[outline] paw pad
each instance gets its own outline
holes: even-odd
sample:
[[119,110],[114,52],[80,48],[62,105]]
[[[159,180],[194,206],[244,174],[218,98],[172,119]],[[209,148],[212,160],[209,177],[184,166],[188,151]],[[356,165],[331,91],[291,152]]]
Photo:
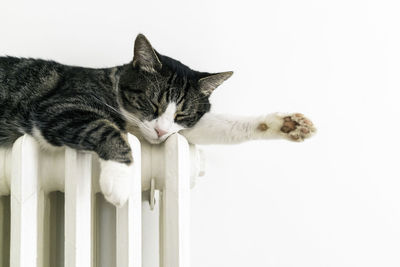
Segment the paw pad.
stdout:
[[269,128],[267,124],[263,123],[260,123],[257,128],[257,129],[261,131],[265,131],[269,129],[267,128]]
[[296,129],[297,125],[299,125],[296,121],[292,120],[291,117],[288,116],[284,118],[284,122],[282,127],[281,130],[282,132],[287,133],[288,133]]
[[310,137],[316,130],[312,123],[309,119],[305,118],[303,114],[299,113],[297,113],[292,115],[284,117],[283,120],[283,124],[281,128],[281,132],[285,134],[292,140],[297,141],[301,141],[306,138]]

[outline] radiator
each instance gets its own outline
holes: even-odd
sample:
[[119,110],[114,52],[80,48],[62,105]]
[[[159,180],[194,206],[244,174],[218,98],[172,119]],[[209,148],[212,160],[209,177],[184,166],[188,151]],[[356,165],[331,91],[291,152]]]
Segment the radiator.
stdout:
[[[0,148],[0,266],[23,267],[86,267],[91,266],[142,267],[142,255],[157,254],[160,267],[185,267],[190,265],[189,231],[190,223],[190,188],[195,185],[196,177],[204,174],[204,158],[196,147],[187,143],[186,139],[178,134],[173,134],[161,145],[154,146],[144,142],[140,143],[138,139],[132,135],[127,136],[134,155],[135,172],[131,184],[131,193],[128,201],[122,208],[115,208],[106,203],[99,191],[98,179],[99,175],[99,163],[96,155],[67,148],[54,151],[42,151],[36,141],[28,135],[22,136],[10,148]],[[156,194],[160,196],[157,210],[159,211],[159,253],[143,253],[142,238],[142,192],[147,195],[153,208]],[[110,265],[104,264],[106,252],[113,256]],[[105,224],[107,219],[113,221],[111,228],[99,227]]]

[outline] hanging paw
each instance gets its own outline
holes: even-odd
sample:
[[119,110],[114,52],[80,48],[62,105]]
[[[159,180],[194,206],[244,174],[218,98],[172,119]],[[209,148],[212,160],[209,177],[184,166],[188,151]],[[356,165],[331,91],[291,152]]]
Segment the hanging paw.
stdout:
[[100,160],[101,169],[100,178],[100,187],[103,194],[106,200],[118,207],[123,206],[129,197],[131,187],[130,182],[133,177],[133,164],[128,165],[114,161],[108,160],[109,161]]
[[293,114],[286,116],[282,117],[283,123],[279,131],[291,140],[296,141],[302,141],[306,138],[310,137],[316,132],[316,128],[314,127],[313,123],[302,114],[299,113]]

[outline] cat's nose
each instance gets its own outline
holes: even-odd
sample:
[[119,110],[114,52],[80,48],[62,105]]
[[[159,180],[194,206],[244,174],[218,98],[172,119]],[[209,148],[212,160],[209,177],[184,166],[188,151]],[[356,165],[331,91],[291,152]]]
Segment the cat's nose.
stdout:
[[163,135],[167,134],[167,131],[165,131],[159,128],[155,128],[156,134],[157,132],[158,137],[162,137]]

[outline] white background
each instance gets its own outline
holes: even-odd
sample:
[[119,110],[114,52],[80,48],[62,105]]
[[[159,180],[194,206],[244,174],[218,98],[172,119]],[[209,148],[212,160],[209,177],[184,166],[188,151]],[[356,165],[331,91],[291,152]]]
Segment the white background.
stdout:
[[240,114],[264,114],[277,111],[302,112],[313,120],[319,131],[315,137],[301,144],[284,141],[254,142],[240,145],[205,147],[208,160],[207,174],[192,192],[192,267],[293,266],[317,267],[324,266],[400,266],[400,180],[399,155],[400,25],[398,1],[337,0],[237,1],[132,1],[128,2],[106,1],[21,2],[0,0],[0,54],[51,59],[64,63],[94,67],[112,66],[129,62],[132,56],[134,38],[139,31],[145,34],[159,52],[178,59],[195,69],[212,72],[234,70],[236,74],[215,92],[212,101],[216,112]]

